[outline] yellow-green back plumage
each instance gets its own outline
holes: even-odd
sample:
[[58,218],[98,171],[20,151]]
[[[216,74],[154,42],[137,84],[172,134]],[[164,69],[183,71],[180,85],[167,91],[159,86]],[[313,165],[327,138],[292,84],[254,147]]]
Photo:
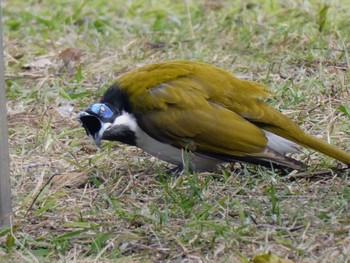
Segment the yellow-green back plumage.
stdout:
[[231,73],[217,67],[198,62],[186,61],[174,61],[147,65],[124,74],[117,79],[117,85],[127,93],[132,105],[133,113],[137,116],[139,125],[145,128],[151,135],[178,147],[186,147],[194,151],[211,152],[236,156],[256,156],[260,158],[269,158],[269,153],[266,152],[267,139],[262,129],[273,133],[303,146],[312,148],[350,165],[350,154],[306,134],[295,124],[286,117],[266,104],[263,100],[272,94],[266,86],[252,81],[238,79]]

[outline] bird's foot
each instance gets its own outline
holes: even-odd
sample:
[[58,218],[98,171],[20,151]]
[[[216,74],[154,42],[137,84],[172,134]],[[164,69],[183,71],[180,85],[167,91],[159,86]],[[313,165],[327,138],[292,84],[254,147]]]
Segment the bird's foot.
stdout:
[[185,171],[182,165],[171,168],[168,168],[166,171],[167,174],[172,177],[178,177],[182,176],[185,172]]

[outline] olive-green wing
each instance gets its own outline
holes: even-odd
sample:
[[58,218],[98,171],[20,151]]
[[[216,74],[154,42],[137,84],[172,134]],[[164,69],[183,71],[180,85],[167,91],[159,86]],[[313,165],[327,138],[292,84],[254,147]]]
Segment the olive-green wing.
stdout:
[[265,97],[270,94],[265,86],[253,82],[237,79],[230,73],[219,68],[204,63],[185,61],[174,61],[147,65],[124,74],[117,79],[118,86],[128,94],[133,106],[133,112],[137,117],[139,125],[153,137],[161,141],[165,141],[175,146],[198,151],[205,151],[236,156],[244,156],[250,154],[259,154],[264,152],[267,142],[264,132],[258,127],[248,121],[237,112],[227,108],[228,104],[235,104],[237,109],[241,106],[256,102],[259,98]]
[[186,148],[193,151],[206,152],[236,156],[245,156],[251,154],[259,154],[263,152],[267,144],[267,140],[262,130],[242,117],[238,114],[227,109],[216,103],[211,101],[207,93],[195,81],[185,81],[180,79],[145,90],[144,93],[139,95],[143,102],[142,104],[138,104],[137,109],[134,113],[137,117],[138,123],[149,135],[157,139],[171,144],[177,147]]
[[[195,82],[191,82],[184,88],[178,89],[179,82],[175,81],[152,89],[148,89],[145,94],[141,95],[144,100],[149,100],[144,105],[153,105],[152,111],[146,107],[133,113],[136,115],[139,126],[152,137],[158,140],[172,145],[179,148],[184,148],[195,153],[226,161],[240,160],[242,161],[269,166],[272,162],[296,169],[301,169],[303,165],[278,153],[267,147],[268,142],[264,133],[260,128],[234,112],[227,109],[218,104],[209,100],[205,93],[196,92],[194,88]],[[151,104],[150,101],[156,101]]]

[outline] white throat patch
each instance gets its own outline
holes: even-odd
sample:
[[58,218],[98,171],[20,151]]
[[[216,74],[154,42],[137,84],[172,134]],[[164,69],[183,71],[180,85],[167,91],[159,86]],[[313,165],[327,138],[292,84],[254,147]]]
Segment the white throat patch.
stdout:
[[137,122],[133,114],[131,114],[127,112],[123,111],[121,115],[116,118],[113,123],[112,126],[117,125],[123,125],[127,126],[131,130],[134,132],[136,132],[138,128]]

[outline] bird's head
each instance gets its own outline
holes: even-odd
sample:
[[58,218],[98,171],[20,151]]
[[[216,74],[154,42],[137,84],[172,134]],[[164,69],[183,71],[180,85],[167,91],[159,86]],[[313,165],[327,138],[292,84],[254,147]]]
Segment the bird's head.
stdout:
[[131,111],[127,96],[115,85],[112,85],[105,93],[100,103],[96,103],[92,104],[82,111],[78,113],[78,117],[88,136],[92,137],[99,147],[101,139],[113,141],[118,141],[132,145],[135,145],[135,132],[137,128],[137,123],[135,118]]
[[100,103],[92,104],[82,111],[78,113],[78,117],[82,125],[85,129],[87,135],[92,137],[97,145],[99,146],[105,132],[107,130],[112,126],[115,120],[120,114],[115,110],[113,106],[109,104]]

